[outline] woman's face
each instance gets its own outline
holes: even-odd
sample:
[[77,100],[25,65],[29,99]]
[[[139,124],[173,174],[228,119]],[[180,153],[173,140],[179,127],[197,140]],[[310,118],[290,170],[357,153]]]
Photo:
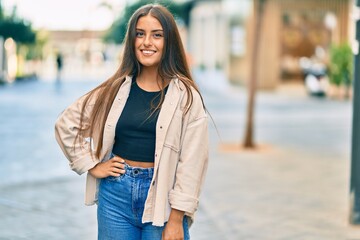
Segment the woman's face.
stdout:
[[159,21],[155,18],[148,14],[148,15],[141,17],[138,21],[136,25],[135,51],[136,56],[141,65],[145,67],[158,67],[159,63],[160,63],[163,52],[164,42],[164,36],[163,29]]

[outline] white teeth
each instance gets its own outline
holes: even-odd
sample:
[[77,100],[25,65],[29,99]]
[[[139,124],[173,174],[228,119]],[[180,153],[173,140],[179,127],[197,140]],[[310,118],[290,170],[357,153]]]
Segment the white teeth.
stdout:
[[143,50],[143,53],[146,54],[151,54],[155,53],[155,51],[145,50]]

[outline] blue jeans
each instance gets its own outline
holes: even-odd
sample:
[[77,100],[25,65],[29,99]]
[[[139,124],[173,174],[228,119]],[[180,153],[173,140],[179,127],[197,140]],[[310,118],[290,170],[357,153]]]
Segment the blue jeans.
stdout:
[[[153,174],[153,168],[144,168],[132,167],[126,164],[125,165],[125,173],[119,177],[114,177],[110,176],[101,180],[99,188],[98,207],[97,213],[98,223],[98,240],[161,240],[164,227],[153,226],[151,223],[142,223],[142,215],[144,210],[144,206],[152,178]],[[184,217],[183,225],[184,231],[184,240],[188,240],[190,239],[188,226],[186,217]]]

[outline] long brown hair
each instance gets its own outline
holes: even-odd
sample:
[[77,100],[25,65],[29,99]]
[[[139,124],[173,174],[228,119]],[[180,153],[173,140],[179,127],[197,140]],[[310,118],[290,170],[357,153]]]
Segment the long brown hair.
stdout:
[[[165,80],[170,79],[177,78],[185,85],[188,96],[185,107],[184,114],[188,111],[192,104],[193,100],[193,96],[191,90],[192,87],[201,95],[197,86],[193,80],[187,63],[185,53],[177,26],[173,16],[165,7],[158,4],[147,4],[135,11],[129,21],[126,35],[124,41],[124,48],[121,61],[120,66],[114,75],[91,91],[86,95],[81,109],[82,111],[80,119],[80,129],[75,140],[82,136],[85,130],[90,130],[90,136],[93,136],[94,130],[100,128],[100,136],[96,141],[95,157],[100,158],[102,147],[102,141],[104,130],[106,120],[113,102],[119,89],[125,80],[126,76],[139,76],[141,69],[141,65],[138,61],[135,54],[135,50],[136,24],[140,18],[149,14],[157,19],[163,27],[164,35],[164,52],[158,68],[158,73],[162,80],[162,85],[165,86]],[[91,97],[96,97],[95,103],[89,117],[89,124],[87,128],[84,123],[84,115],[85,109]],[[164,99],[164,92],[162,89],[160,102],[156,108],[159,109]]]

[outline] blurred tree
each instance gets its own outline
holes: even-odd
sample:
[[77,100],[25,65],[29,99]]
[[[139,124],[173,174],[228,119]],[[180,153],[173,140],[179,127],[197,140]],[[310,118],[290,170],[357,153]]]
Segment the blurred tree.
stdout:
[[14,21],[10,19],[5,19],[0,22],[0,35],[4,37],[5,39],[10,37],[14,39],[15,42],[26,44],[35,42],[36,36],[35,32],[32,30],[30,25],[23,21]]
[[252,56],[250,78],[248,90],[248,100],[246,121],[245,136],[243,144],[244,148],[255,148],[253,137],[254,119],[255,100],[257,85],[257,72],[258,70],[257,65],[259,52],[261,35],[262,29],[263,15],[264,9],[266,6],[266,0],[255,0],[255,20],[254,39],[254,43],[252,52]]
[[0,1],[0,20],[3,20],[4,16],[4,14],[2,6],[1,0]]
[[23,46],[27,48],[26,52],[25,59],[28,60],[36,59],[41,60],[43,59],[43,50],[48,40],[49,36],[47,31],[41,31],[41,30],[36,32],[36,38],[35,43],[27,44]]
[[1,1],[0,3],[0,36],[3,36],[5,40],[6,39],[11,37],[16,42],[22,44],[35,43],[36,37],[36,33],[32,30],[31,25],[31,24],[23,19],[22,19],[17,16],[16,7],[14,7],[11,15],[10,16],[6,16],[3,12],[1,5]]
[[[105,35],[104,40],[107,42],[114,42],[118,44],[122,43],[127,29],[127,24],[132,14],[140,7],[151,2],[147,0],[138,0],[133,3],[126,5],[124,11],[120,17],[115,21]],[[189,23],[189,17],[190,11],[193,5],[192,1],[181,3],[176,3],[170,0],[157,0],[152,2],[161,4],[167,7],[174,16],[177,21],[182,21],[187,27]]]
[[350,89],[353,70],[353,55],[352,50],[349,44],[342,44],[337,46],[333,45],[331,48],[330,53],[331,62],[330,60],[329,70],[330,82],[338,87],[342,85],[346,88],[345,94],[345,98],[349,99],[350,93]]
[[31,28],[31,23],[23,19],[17,15],[17,9],[15,5],[10,14],[6,14],[3,10],[0,0],[0,34],[4,39],[11,38],[17,43],[16,46],[17,62],[16,77],[21,78],[35,74],[32,72],[26,72],[25,67],[25,61],[32,59],[41,59],[42,55],[42,50],[44,43],[47,40],[40,36],[40,39],[35,31]]

